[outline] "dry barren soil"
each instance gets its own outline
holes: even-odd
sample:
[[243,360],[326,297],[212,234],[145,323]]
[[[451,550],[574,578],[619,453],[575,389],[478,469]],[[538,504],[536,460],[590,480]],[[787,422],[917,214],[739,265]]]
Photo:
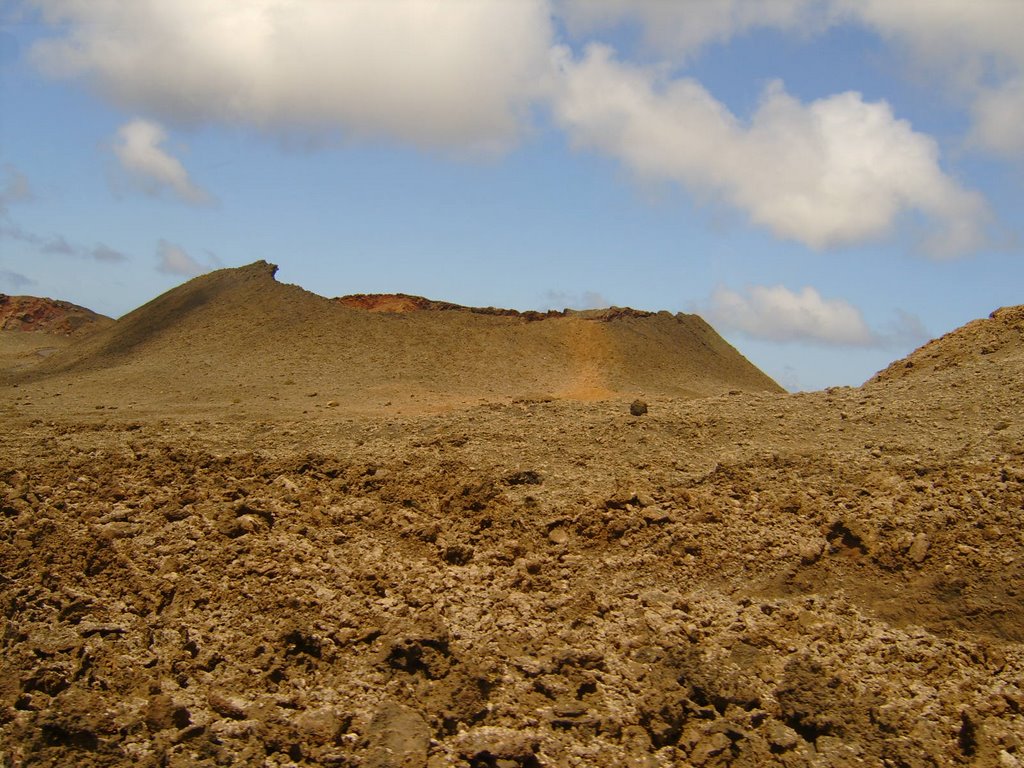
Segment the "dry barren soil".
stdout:
[[[418,768],[448,766],[1024,766],[1024,307],[1005,308],[934,341],[859,387],[787,395],[696,317],[616,310],[536,316],[460,308],[403,297],[326,299],[275,282],[270,264],[207,275],[72,340],[22,331],[0,333],[0,766],[343,766]],[[638,397],[649,410],[630,413]]]

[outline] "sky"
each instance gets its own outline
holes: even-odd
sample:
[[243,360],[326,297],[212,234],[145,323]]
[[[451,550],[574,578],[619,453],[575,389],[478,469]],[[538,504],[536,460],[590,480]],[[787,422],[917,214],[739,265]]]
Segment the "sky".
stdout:
[[619,306],[700,314],[755,364],[792,391],[858,384],[928,340],[1005,305],[1024,303],[1024,63],[1024,3],[1016,0],[241,0],[1,0],[0,5],[0,292],[62,298],[116,318],[202,272],[265,260],[279,265],[278,279],[325,296],[397,291],[470,305],[531,309]]

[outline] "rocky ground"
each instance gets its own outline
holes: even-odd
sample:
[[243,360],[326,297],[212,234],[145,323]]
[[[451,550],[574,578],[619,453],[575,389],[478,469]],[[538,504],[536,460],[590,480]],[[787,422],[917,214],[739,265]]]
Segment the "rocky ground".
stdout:
[[1024,753],[1024,309],[1016,307],[935,342],[863,386],[809,394],[737,393],[697,399],[649,398],[647,414],[633,416],[628,397],[589,402],[543,398],[481,403],[438,415],[367,414],[341,405],[305,414],[137,414],[62,404],[32,384],[5,387],[0,410],[0,598],[3,608],[0,689],[0,765],[13,766],[597,766],[1022,766]]

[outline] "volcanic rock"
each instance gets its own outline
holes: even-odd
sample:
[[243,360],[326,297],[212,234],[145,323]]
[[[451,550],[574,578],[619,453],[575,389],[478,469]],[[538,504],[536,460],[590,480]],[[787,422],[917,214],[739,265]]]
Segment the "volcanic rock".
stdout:
[[[19,358],[0,373],[0,601],[5,621],[0,655],[0,764],[43,766],[556,766],[1012,766],[1024,758],[1024,342],[1017,327],[1024,308],[1007,308],[927,345],[862,386],[788,395],[769,383],[695,318],[639,313],[556,314],[540,319],[440,307],[372,312],[275,283],[268,264],[199,277],[88,337],[64,339],[49,358]],[[641,391],[653,406],[642,420],[627,411]]]

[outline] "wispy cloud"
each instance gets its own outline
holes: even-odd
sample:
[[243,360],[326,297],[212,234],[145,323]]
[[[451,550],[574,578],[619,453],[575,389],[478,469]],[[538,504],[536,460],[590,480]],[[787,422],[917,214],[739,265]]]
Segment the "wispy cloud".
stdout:
[[0,281],[9,285],[15,290],[19,290],[36,284],[36,281],[21,274],[10,270],[0,269]]
[[70,244],[64,236],[60,235],[46,238],[40,243],[40,251],[47,255],[70,256],[77,255],[78,249]]
[[611,302],[601,293],[592,291],[585,291],[578,293],[548,290],[542,298],[540,306],[543,311],[551,309],[560,310],[568,308],[575,309],[592,309],[605,308],[611,306]]
[[191,278],[216,268],[216,260],[214,256],[209,264],[202,264],[180,246],[165,240],[160,240],[157,247],[157,271],[166,274]]
[[[3,175],[0,184],[0,237],[30,245],[41,254],[47,256],[67,256],[93,259],[100,262],[117,263],[129,260],[126,255],[102,242],[91,248],[72,242],[64,234],[44,235],[25,229],[12,219],[8,211],[8,204],[32,202],[36,197],[27,177],[11,164],[4,164],[1,168]],[[16,278],[26,279],[16,273],[9,272],[11,282]]]
[[0,217],[7,216],[8,208],[11,204],[29,202],[35,197],[28,179],[20,170],[10,163],[5,163],[0,169]]
[[118,131],[114,152],[121,165],[148,194],[157,195],[168,189],[181,200],[191,204],[203,204],[211,201],[211,196],[202,188],[193,182],[183,164],[162,146],[167,138],[164,128],[156,122],[142,119],[135,119],[123,125]]
[[0,236],[32,246],[40,255],[49,256],[84,258],[106,263],[118,263],[130,260],[127,255],[103,243],[99,243],[91,248],[68,240],[64,235],[43,235],[29,231],[12,222],[0,223]]
[[878,336],[886,347],[903,350],[913,349],[925,343],[933,337],[919,316],[901,309],[897,309],[893,320],[879,332]]
[[809,342],[829,345],[852,346],[874,346],[880,343],[880,338],[869,329],[860,310],[842,299],[826,299],[813,287],[807,286],[796,292],[780,285],[776,286],[752,286],[742,293],[723,287],[715,290],[703,312],[711,323],[719,328],[738,331],[752,338],[781,342]]
[[91,249],[90,254],[94,260],[101,262],[112,263],[119,263],[129,260],[125,254],[102,243]]
[[741,292],[720,285],[706,303],[698,308],[708,321],[722,330],[736,331],[750,338],[782,343],[808,343],[841,347],[874,347],[905,351],[919,346],[931,338],[931,334],[918,315],[897,308],[891,321],[875,329],[870,328],[860,309],[843,299],[823,297],[817,289],[808,285],[796,291],[781,285],[769,286],[749,286]]

